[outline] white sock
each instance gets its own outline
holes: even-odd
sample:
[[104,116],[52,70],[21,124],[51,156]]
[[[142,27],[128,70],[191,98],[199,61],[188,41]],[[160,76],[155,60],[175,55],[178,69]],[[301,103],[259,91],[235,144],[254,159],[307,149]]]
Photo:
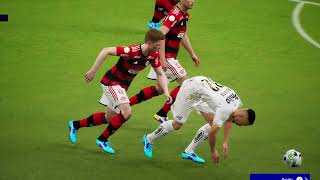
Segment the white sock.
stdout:
[[208,123],[203,126],[197,131],[196,135],[189,145],[185,150],[186,153],[194,153],[194,150],[199,146],[206,140],[208,139],[208,134],[211,128],[210,123],[209,125]]
[[169,120],[163,123],[153,132],[147,135],[147,139],[149,143],[153,143],[153,141],[173,131],[174,131],[174,129],[172,125],[173,121],[174,120]]

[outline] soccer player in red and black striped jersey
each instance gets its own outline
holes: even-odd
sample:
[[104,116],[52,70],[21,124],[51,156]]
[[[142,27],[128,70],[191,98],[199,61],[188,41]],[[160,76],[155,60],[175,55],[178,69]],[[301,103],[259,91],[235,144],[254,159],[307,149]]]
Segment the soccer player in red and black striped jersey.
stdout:
[[[165,36],[165,41],[161,41],[161,46],[159,51],[161,64],[169,81],[173,81],[175,80],[181,85],[184,80],[187,79],[187,75],[185,69],[182,67],[177,59],[178,52],[180,47],[180,42],[187,51],[197,67],[200,65],[200,60],[193,50],[186,32],[187,28],[187,24],[189,19],[189,15],[188,10],[193,7],[194,0],[180,0],[178,4],[168,13],[160,30]],[[167,113],[170,111],[171,103],[165,103],[161,109],[153,117],[160,122],[166,121],[167,117]],[[138,94],[130,98],[130,104],[133,105],[141,102],[147,99],[144,95],[144,88]],[[179,90],[180,85],[172,90],[170,94],[173,99],[174,100]],[[155,71],[151,70],[148,76],[149,79],[157,79]],[[159,84],[156,85],[159,87]]]
[[[101,84],[103,92],[100,103],[107,106],[106,112],[97,112],[86,118],[76,121],[73,120],[69,121],[69,136],[71,143],[76,144],[76,136],[79,128],[99,125],[104,124],[108,124],[107,128],[101,134],[96,141],[96,144],[106,152],[113,154],[115,152],[108,141],[108,138],[128,120],[132,113],[128,98],[126,92],[136,75],[147,66],[150,64],[157,73],[158,82],[168,101],[172,101],[167,88],[167,79],[161,67],[159,60],[159,55],[158,51],[160,47],[160,41],[164,39],[164,36],[160,30],[150,29],[145,36],[145,42],[142,44],[137,44],[124,47],[121,46],[104,48],[100,53],[92,67],[85,75],[85,79],[88,83],[93,80],[97,71],[104,61],[109,55],[116,56],[120,56],[118,62],[102,77]],[[146,88],[146,96],[151,96],[158,95],[157,90],[152,87]]]
[[154,14],[151,21],[148,22],[148,27],[149,29],[153,28],[156,29],[160,29],[160,22],[166,15],[167,17],[168,12],[170,12],[173,7],[180,1],[178,0],[156,0],[155,8],[154,10]]

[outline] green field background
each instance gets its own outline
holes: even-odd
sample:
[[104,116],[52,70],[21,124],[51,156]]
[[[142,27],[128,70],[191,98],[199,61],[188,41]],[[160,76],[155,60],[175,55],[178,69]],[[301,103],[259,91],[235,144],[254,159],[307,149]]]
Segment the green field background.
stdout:
[[[197,164],[180,158],[180,154],[191,140],[197,129],[205,123],[199,115],[193,113],[183,128],[157,141],[154,147],[154,157],[150,160],[143,155],[142,135],[153,130],[159,125],[151,118],[164,101],[164,97],[158,97],[134,107],[132,118],[110,139],[117,154],[112,156],[104,153],[96,147],[95,141],[106,126],[80,129],[77,144],[72,146],[68,140],[67,123],[69,119],[77,119],[85,117],[97,111],[104,111],[103,107],[97,103],[101,95],[100,78],[118,59],[113,57],[109,58],[98,73],[94,81],[89,84],[85,83],[83,78],[84,74],[91,66],[102,47],[142,43],[146,30],[146,24],[152,16],[154,5],[154,0],[93,1],[71,0],[39,1],[1,0],[0,4],[0,14],[9,14],[9,22],[0,22],[0,111],[1,115],[0,136],[0,180],[51,180],[64,179],[71,180],[104,179],[150,179],[154,180],[173,179],[213,179],[220,180],[249,179],[250,173],[311,173],[312,179],[320,179],[319,124],[320,80],[320,49],[313,46],[303,39],[295,30],[291,21],[291,15],[296,3],[284,0],[247,1],[231,0],[227,1],[203,0],[196,0],[190,16],[188,32],[193,48],[202,61],[200,68],[195,67],[185,50],[181,49],[178,58],[187,71],[189,77],[197,75],[205,75],[237,91],[246,107],[255,108],[257,115],[256,123],[252,127],[240,128],[234,126],[229,145],[229,159],[221,161],[220,165],[214,165],[211,160],[209,146],[204,143],[196,152],[206,160],[205,164]],[[316,41],[320,43],[320,6],[304,5],[300,18],[303,27]],[[301,168],[287,168],[281,160],[285,151],[294,148],[303,153],[303,162]],[[138,75],[128,92],[129,97],[134,94],[141,88],[155,83],[146,79],[148,68]],[[219,132],[218,149],[221,153],[223,133]],[[177,84],[171,83],[170,89]]]

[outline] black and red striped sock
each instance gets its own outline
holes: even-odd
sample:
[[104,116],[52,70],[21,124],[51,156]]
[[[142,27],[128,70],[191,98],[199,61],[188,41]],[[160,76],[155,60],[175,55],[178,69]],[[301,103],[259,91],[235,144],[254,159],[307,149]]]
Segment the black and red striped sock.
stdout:
[[121,115],[121,111],[120,113],[114,116],[111,120],[111,121],[108,126],[102,133],[99,137],[98,140],[105,142],[109,140],[107,139],[120,128],[123,124],[124,122],[125,124],[126,120],[122,114]]
[[156,89],[156,86],[151,86],[147,87],[143,89],[138,93],[130,98],[130,105],[132,106],[136,104],[140,103],[147,100],[151,98],[159,95]]
[[173,89],[170,93],[170,97],[171,96],[173,101],[172,102],[171,104],[170,104],[166,102],[163,106],[156,114],[162,117],[167,117],[167,113],[169,112],[171,107],[175,100],[180,88],[180,86],[177,86],[177,87]]
[[86,118],[76,121],[73,122],[73,126],[77,129],[84,127],[89,127],[103,124],[107,124],[107,122],[105,118],[105,112],[99,112],[92,114],[92,115],[87,118]]

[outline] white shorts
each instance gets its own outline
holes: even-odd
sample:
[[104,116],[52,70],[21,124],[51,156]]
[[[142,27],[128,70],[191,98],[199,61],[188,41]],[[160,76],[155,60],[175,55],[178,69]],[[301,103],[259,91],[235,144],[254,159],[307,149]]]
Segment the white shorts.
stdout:
[[[184,68],[180,65],[179,61],[173,58],[167,58],[166,60],[168,64],[168,67],[165,73],[168,79],[168,82],[170,82],[174,81],[179,78],[186,76],[186,72]],[[152,67],[147,77],[149,79],[156,80],[157,78],[156,74],[153,68]]]
[[101,98],[99,102],[104,105],[107,106],[116,113],[120,113],[120,111],[118,107],[120,104],[129,103],[130,103],[129,99],[126,93],[126,90],[119,85],[113,86],[106,86],[102,84],[101,84],[103,91],[102,97]]
[[172,112],[174,119],[175,120],[180,123],[183,124],[187,121],[188,117],[192,111],[196,111],[210,113],[214,113],[214,112],[205,101],[199,101],[197,96],[196,93],[192,93],[197,90],[197,84],[188,83],[190,79],[186,79],[183,83],[178,93],[175,101],[172,107]]

